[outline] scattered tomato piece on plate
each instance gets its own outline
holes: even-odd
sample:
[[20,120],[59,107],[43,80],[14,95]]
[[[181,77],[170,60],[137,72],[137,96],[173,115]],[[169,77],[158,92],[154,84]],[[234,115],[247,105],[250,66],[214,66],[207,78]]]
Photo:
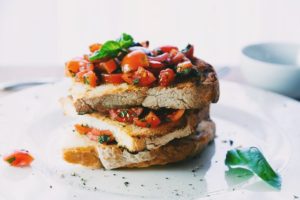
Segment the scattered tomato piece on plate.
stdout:
[[25,167],[30,166],[31,162],[35,159],[29,154],[29,152],[25,150],[18,150],[13,153],[9,155],[4,157],[4,161],[5,161],[11,165],[11,166],[16,167]]

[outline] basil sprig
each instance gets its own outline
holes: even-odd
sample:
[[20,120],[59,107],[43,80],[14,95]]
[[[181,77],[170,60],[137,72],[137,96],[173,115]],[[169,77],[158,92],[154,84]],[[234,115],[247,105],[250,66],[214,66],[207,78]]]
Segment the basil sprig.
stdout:
[[263,180],[273,187],[277,189],[281,189],[281,179],[279,175],[274,171],[265,158],[258,148],[254,147],[249,147],[251,148],[239,148],[233,149],[228,151],[226,155],[225,164],[230,168],[228,169],[236,168],[240,168],[248,170],[253,173],[260,177]]
[[123,33],[121,37],[115,41],[113,40],[106,41],[102,46],[100,50],[96,51],[94,54],[89,57],[90,61],[92,61],[100,59],[107,57],[111,57],[112,58],[117,56],[123,49],[127,49],[128,48],[134,44],[134,42],[133,38],[129,34]]

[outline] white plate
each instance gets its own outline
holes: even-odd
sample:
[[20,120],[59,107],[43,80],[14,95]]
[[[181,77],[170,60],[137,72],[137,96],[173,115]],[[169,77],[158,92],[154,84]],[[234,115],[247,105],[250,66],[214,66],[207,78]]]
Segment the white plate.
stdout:
[[[228,198],[251,199],[255,198],[264,199],[294,199],[293,195],[300,196],[300,161],[298,153],[300,152],[300,104],[288,98],[271,93],[228,82],[221,82],[221,97],[219,103],[212,106],[211,115],[217,126],[217,138],[200,156],[188,161],[171,165],[146,169],[116,170],[91,170],[65,163],[61,158],[61,148],[65,145],[70,145],[73,141],[71,128],[73,120],[64,116],[58,102],[59,98],[66,95],[68,85],[66,81],[59,84],[37,87],[0,99],[0,155],[8,153],[15,149],[27,149],[34,155],[35,159],[31,168],[18,169],[10,167],[1,161],[0,166],[0,199],[57,199],[90,199],[101,198],[118,199],[123,198],[132,199],[136,198],[181,199],[193,199],[197,198],[220,199]],[[274,190],[256,177],[227,177],[226,173],[227,167],[223,164],[227,150],[238,146],[256,146],[260,148],[273,167],[280,172],[283,180],[281,192]],[[233,140],[233,144],[231,146],[229,140]],[[127,187],[124,182],[128,182]]]

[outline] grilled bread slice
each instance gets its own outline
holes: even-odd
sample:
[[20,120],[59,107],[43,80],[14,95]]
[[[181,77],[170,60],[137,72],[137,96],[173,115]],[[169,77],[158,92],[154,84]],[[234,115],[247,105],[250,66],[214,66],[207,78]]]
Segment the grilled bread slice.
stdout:
[[120,147],[117,145],[110,145],[100,144],[95,142],[87,141],[86,146],[80,146],[69,148],[65,148],[63,151],[63,157],[68,163],[79,164],[91,168],[99,168],[103,167],[107,169],[126,168],[139,168],[148,167],[154,165],[164,165],[170,163],[177,162],[196,155],[204,149],[210,141],[214,140],[215,134],[215,125],[213,121],[209,120],[204,120],[198,125],[197,133],[183,138],[173,140],[165,145],[155,149],[141,151],[134,153],[132,153],[125,148]]
[[164,87],[157,86],[152,88],[129,85],[125,83],[116,85],[112,84],[104,84],[93,88],[87,85],[80,83],[74,81],[74,82],[70,89],[70,94],[73,98],[73,102],[77,112],[81,114],[96,112],[101,112],[105,109],[114,108],[124,108],[138,106],[142,106],[153,109],[165,108],[176,109],[200,109],[210,104],[218,101],[219,95],[219,84],[213,67],[200,59],[194,58],[192,61],[199,74],[198,78],[194,77],[189,79],[185,78],[170,86]]
[[119,146],[127,149],[131,152],[136,152],[144,150],[149,150],[158,148],[173,140],[173,139],[185,137],[195,133],[198,124],[203,120],[209,119],[209,106],[207,106],[201,110],[192,110],[186,111],[184,115],[180,120],[163,124],[155,128],[147,128],[135,126],[134,124],[129,124],[123,123],[113,120],[108,117],[104,115],[99,113],[95,113],[82,115],[77,115],[74,109],[70,103],[68,103],[69,99],[62,100],[64,109],[66,114],[72,115],[76,117],[76,123],[84,125],[101,130],[109,130],[111,131]]

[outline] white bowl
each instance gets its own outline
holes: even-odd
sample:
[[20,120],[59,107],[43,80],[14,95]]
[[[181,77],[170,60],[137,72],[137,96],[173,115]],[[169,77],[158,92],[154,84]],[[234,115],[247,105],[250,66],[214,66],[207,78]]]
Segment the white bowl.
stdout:
[[300,98],[300,45],[295,44],[277,43],[264,43],[260,44],[256,44],[247,46],[242,49],[242,56],[241,65],[242,73],[247,82],[252,85],[265,89],[280,93],[294,98]]

